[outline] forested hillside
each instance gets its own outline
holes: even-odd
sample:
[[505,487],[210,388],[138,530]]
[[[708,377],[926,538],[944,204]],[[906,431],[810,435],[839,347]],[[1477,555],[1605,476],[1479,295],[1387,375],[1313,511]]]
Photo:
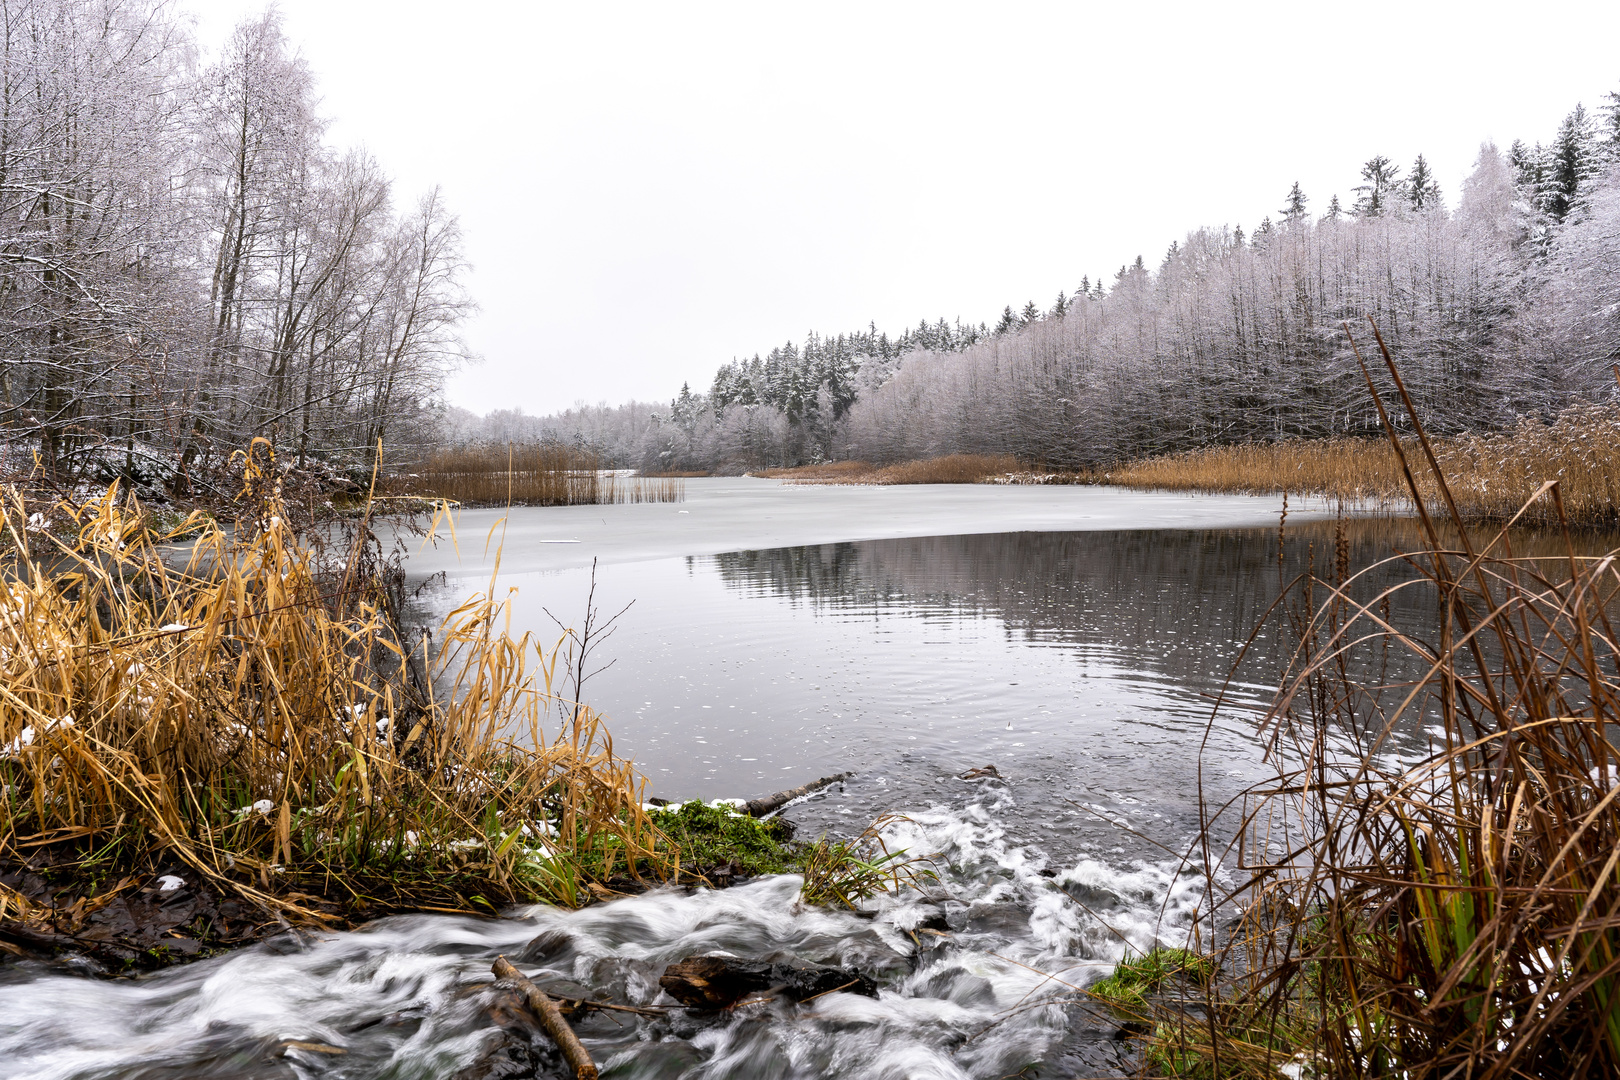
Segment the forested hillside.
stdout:
[[688,385],[667,406],[634,401],[618,407],[582,405],[548,416],[528,416],[520,410],[497,410],[481,418],[460,409],[450,409],[442,432],[451,446],[554,440],[592,449],[614,466],[653,469],[698,469],[754,467],[783,461],[822,460],[837,456],[849,407],[893,376],[903,355],[922,350],[939,353],[958,351],[991,336],[986,326],[925,322],[892,337],[876,328],[824,337],[812,332],[802,346],[791,341],[747,360],[734,360],[719,369],[709,392],[694,394]]
[[287,455],[363,462],[379,439],[403,452],[438,429],[443,378],[466,355],[455,328],[466,310],[458,225],[435,191],[400,205],[381,166],[367,154],[328,146],[313,74],[289,46],[274,10],[242,25],[203,59],[180,12],[154,0],[0,0],[0,418],[13,459],[37,449],[48,466],[70,473],[113,462],[133,476],[183,490],[255,435],[271,436]]
[[[527,421],[526,431],[593,445],[616,462],[651,468],[731,470],[839,458],[891,461],[960,452],[1005,453],[1058,466],[1094,465],[1207,444],[1372,432],[1376,423],[1340,323],[1372,316],[1399,357],[1427,423],[1437,432],[1496,429],[1524,415],[1554,412],[1578,398],[1610,398],[1620,355],[1620,94],[1594,114],[1578,106],[1543,144],[1482,147],[1461,192],[1442,192],[1423,156],[1404,168],[1379,155],[1362,164],[1352,203],[1317,206],[1296,183],[1250,234],[1237,227],[1203,228],[1170,245],[1160,258],[1122,267],[1107,286],[1087,281],[1044,311],[1032,303],[988,329],[924,325],[896,341],[871,334],[820,338],[722,367],[707,395],[686,391],[666,408],[595,409],[588,427],[579,412]],[[478,438],[481,425],[463,423],[458,438]]]

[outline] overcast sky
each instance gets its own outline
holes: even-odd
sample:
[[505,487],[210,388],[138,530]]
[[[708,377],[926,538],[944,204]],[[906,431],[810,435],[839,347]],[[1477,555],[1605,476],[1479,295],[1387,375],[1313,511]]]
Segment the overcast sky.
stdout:
[[[924,317],[994,322],[1004,304],[1041,303],[1142,254],[1152,266],[1170,243],[1198,225],[1257,224],[1298,179],[1319,214],[1336,191],[1348,204],[1361,161],[1382,152],[1406,166],[1423,151],[1452,201],[1482,140],[1546,139],[1576,101],[1595,109],[1620,82],[1620,3],[1322,5],[1299,3],[670,4],[377,0],[281,0],[286,31],[317,73],[334,142],[365,145],[395,178],[400,205],[437,183],[463,222],[478,313],[466,335],[483,360],[451,381],[450,401],[478,412],[511,407],[543,413],[581,402],[669,399],[685,381],[705,390],[718,364],[807,334],[877,325],[893,332]],[[184,0],[210,47],[263,5],[239,0]]]

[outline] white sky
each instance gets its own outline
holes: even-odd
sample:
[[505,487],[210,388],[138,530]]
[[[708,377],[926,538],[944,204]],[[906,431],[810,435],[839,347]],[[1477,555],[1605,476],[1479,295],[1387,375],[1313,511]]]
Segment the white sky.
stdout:
[[[1452,201],[1482,139],[1544,141],[1577,100],[1593,108],[1620,83],[1620,2],[1325,5],[1290,3],[699,3],[280,0],[287,32],[316,72],[336,143],[366,145],[396,179],[400,206],[437,182],[463,222],[480,311],[466,332],[483,361],[452,380],[452,404],[547,412],[578,402],[669,399],[685,380],[705,390],[718,364],[815,331],[914,325],[919,318],[993,322],[1005,304],[1040,303],[1143,254],[1153,266],[1171,241],[1202,224],[1240,223],[1250,231],[1298,178],[1319,214],[1336,191],[1348,205],[1361,161],[1382,152],[1404,165],[1425,152]],[[209,47],[264,4],[241,0],[182,0]]]

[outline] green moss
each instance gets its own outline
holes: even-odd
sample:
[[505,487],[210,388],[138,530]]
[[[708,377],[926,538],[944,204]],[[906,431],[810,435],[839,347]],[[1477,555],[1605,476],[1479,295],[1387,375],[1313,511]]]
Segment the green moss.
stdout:
[[701,872],[718,867],[727,867],[739,874],[750,876],[800,871],[806,846],[792,841],[793,826],[781,818],[762,820],[721,807],[716,808],[695,800],[652,812],[653,822],[679,850],[683,872]]

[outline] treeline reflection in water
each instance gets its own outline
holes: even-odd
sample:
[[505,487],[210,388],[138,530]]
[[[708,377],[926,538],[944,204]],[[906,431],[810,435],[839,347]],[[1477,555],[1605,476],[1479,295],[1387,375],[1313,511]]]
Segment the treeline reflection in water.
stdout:
[[[1306,603],[1326,600],[1328,590],[1318,583],[1308,598],[1299,585],[1302,574],[1343,586],[1353,602],[1370,605],[1395,628],[1433,647],[1438,598],[1403,554],[1421,548],[1421,528],[1416,520],[1376,517],[1263,529],[981,534],[870,541],[731,553],[713,559],[722,581],[745,595],[776,597],[847,618],[905,616],[927,620],[992,619],[1012,642],[1069,646],[1077,660],[1100,659],[1210,703],[1225,688],[1234,707],[1258,707],[1268,702],[1299,643],[1297,618]],[[1350,651],[1349,672],[1360,684],[1397,686],[1421,676],[1425,666],[1409,652],[1371,645]],[[1512,535],[1511,552],[1557,582],[1566,579],[1569,549],[1562,534],[1523,530]],[[1597,556],[1612,550],[1616,536],[1588,531],[1572,537],[1578,556]],[[1473,530],[1476,547],[1490,545],[1494,531]],[[1295,589],[1286,605],[1277,600],[1290,585]],[[1445,530],[1447,543],[1458,543],[1454,530]]]
[[[1254,637],[1237,677],[1249,689],[1271,689],[1296,641],[1263,624],[1282,590],[1304,572],[1334,580],[1341,534],[1349,573],[1363,572],[1350,591],[1364,603],[1415,575],[1403,561],[1376,562],[1416,543],[1411,522],[1382,519],[1333,523],[1319,523],[1283,530],[1168,530],[1074,533],[1015,533],[881,540],[732,553],[715,557],[714,564],[727,585],[748,595],[783,597],[794,603],[880,618],[886,613],[943,619],[983,616],[997,620],[1011,639],[1073,646],[1078,656],[1096,655],[1127,663],[1204,692],[1213,680],[1224,681],[1244,644]],[[1419,635],[1434,621],[1433,592],[1407,588],[1390,597],[1390,616],[1397,626]]]

